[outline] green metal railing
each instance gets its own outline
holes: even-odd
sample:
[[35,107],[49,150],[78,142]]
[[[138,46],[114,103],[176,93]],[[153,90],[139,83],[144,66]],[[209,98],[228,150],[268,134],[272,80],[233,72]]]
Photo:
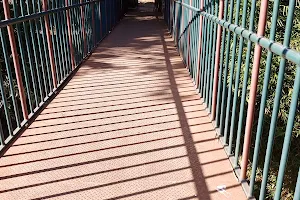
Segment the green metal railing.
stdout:
[[0,91],[1,95],[0,100],[0,150],[2,151],[27,123],[38,112],[40,107],[50,98],[57,89],[85,59],[93,50],[100,41],[104,38],[123,16],[125,7],[122,0],[93,0],[89,1],[83,0],[31,0],[25,1],[9,0],[3,0],[0,9],[1,13],[0,30],[1,47],[0,60]]
[[[294,127],[295,117],[299,115],[300,63],[300,53],[290,48],[290,42],[295,14],[296,0],[288,0],[288,13],[285,19],[285,27],[283,43],[275,43],[280,5],[280,1],[257,0],[222,0],[218,1],[210,0],[184,0],[180,1],[174,0],[166,0],[164,14],[166,22],[180,54],[201,96],[206,104],[224,145],[225,149],[240,180],[247,189],[246,193],[250,197],[256,196],[260,199],[265,199],[272,158],[274,146],[282,146],[281,157],[279,161],[279,169],[275,169],[277,181],[274,192],[274,200],[283,197],[282,191],[293,131],[300,131]],[[283,86],[286,77],[294,82],[289,89],[291,94],[287,120],[283,126],[285,130],[283,142],[275,141],[275,135],[278,130],[278,122]],[[300,200],[300,175],[294,172],[293,176],[295,180],[292,190],[294,190],[294,199]],[[256,180],[259,176],[257,171],[259,160],[263,160],[261,185],[256,185]],[[272,101],[272,111],[270,111],[270,124],[266,124],[266,107],[267,101]],[[276,79],[274,91],[270,91],[270,79],[273,75]],[[286,69],[287,61],[292,67],[295,75],[287,74]],[[278,71],[271,71],[274,67],[274,56],[280,59],[280,63],[276,69]],[[266,22],[269,22],[268,36],[266,36]],[[271,19],[267,19],[269,11],[272,11]],[[270,93],[274,94],[273,98],[268,97]],[[266,155],[259,155],[262,150]]]

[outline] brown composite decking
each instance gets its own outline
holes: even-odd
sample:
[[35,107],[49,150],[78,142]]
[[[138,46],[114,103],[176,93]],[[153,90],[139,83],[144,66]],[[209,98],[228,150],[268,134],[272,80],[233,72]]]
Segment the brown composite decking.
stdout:
[[[158,21],[146,13],[132,14],[124,19],[101,44],[92,55],[81,67],[75,76],[37,118],[0,160],[0,200],[20,199],[156,199],[246,199],[245,195],[234,174],[222,147],[216,138],[216,134],[201,99],[197,95],[192,82],[184,66],[162,21]],[[217,186],[226,185],[226,191],[218,191]]]

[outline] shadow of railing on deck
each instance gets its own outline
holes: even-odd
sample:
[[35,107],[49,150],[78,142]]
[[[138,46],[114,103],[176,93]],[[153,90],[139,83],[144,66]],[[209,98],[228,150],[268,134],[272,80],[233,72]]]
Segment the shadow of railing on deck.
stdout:
[[165,33],[161,31],[161,40],[163,47],[167,71],[168,71],[169,79],[171,87],[170,88],[172,92],[175,101],[177,112],[179,116],[179,119],[187,152],[194,180],[194,183],[197,191],[197,195],[198,199],[210,199],[208,189],[206,185],[205,178],[201,169],[201,164],[198,157],[197,152],[189,126],[183,104],[182,105],[181,97],[179,94],[177,84],[175,79],[172,65],[170,59],[167,45],[165,39]]

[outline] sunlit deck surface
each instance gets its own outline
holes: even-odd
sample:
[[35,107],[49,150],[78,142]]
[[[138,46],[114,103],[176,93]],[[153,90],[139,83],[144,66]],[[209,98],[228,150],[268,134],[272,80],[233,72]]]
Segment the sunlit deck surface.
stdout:
[[[0,160],[0,199],[6,200],[13,199],[150,199],[247,199],[233,172],[229,161],[218,139],[203,102],[197,94],[193,84],[162,21],[159,21],[145,12],[133,12],[124,19],[101,44],[82,66],[71,80],[5,154]],[[216,187],[226,185],[226,191],[218,191]]]

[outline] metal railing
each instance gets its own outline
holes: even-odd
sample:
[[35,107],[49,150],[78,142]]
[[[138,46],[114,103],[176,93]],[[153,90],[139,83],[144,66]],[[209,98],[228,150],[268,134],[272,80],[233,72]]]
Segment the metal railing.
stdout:
[[[180,1],[174,0],[165,0],[165,20],[176,44],[179,52],[190,74],[199,93],[205,102],[217,129],[221,140],[239,179],[243,184],[249,198],[255,196],[262,200],[266,198],[268,180],[270,171],[273,147],[275,145],[282,155],[278,157],[278,167],[275,171],[276,181],[273,198],[277,200],[283,197],[282,190],[288,161],[289,151],[293,133],[300,130],[294,128],[295,117],[300,115],[297,105],[299,101],[300,79],[300,53],[290,48],[290,42],[295,14],[296,0],[288,0],[288,13],[286,17],[282,43],[275,43],[280,4],[279,0],[270,1],[266,0],[255,1],[225,0],[216,1],[212,0],[184,0]],[[288,88],[290,98],[287,120],[280,126],[286,129],[282,141],[275,142],[275,135],[278,131],[278,122],[282,94],[284,87]],[[298,164],[297,171],[293,174],[295,181],[293,185],[294,199],[300,200],[300,173],[297,182]],[[262,160],[263,165],[260,185],[257,185],[259,160]],[[266,121],[266,104],[271,101],[272,108],[269,112],[269,125]],[[270,86],[270,80],[272,76],[277,78],[273,90]],[[295,82],[289,86],[284,86],[285,77]],[[288,73],[286,68],[287,62],[292,68],[292,74]],[[278,66],[274,64],[274,56],[279,59]],[[295,154],[289,157],[300,156]],[[264,151],[265,155],[259,154]],[[266,26],[268,21],[268,31]],[[268,96],[272,94],[272,99]],[[275,66],[276,70],[272,72]]]
[[121,18],[124,12],[125,7],[122,0],[93,0],[89,1],[83,0],[30,0],[26,1],[8,0],[3,0],[0,9],[1,13],[0,30],[1,47],[0,56],[0,90],[1,96],[0,111],[0,150],[3,150],[22,128],[25,126],[29,119],[33,118],[40,108],[53,94],[56,90],[84,60],[92,51],[96,46],[110,31],[118,22]]

